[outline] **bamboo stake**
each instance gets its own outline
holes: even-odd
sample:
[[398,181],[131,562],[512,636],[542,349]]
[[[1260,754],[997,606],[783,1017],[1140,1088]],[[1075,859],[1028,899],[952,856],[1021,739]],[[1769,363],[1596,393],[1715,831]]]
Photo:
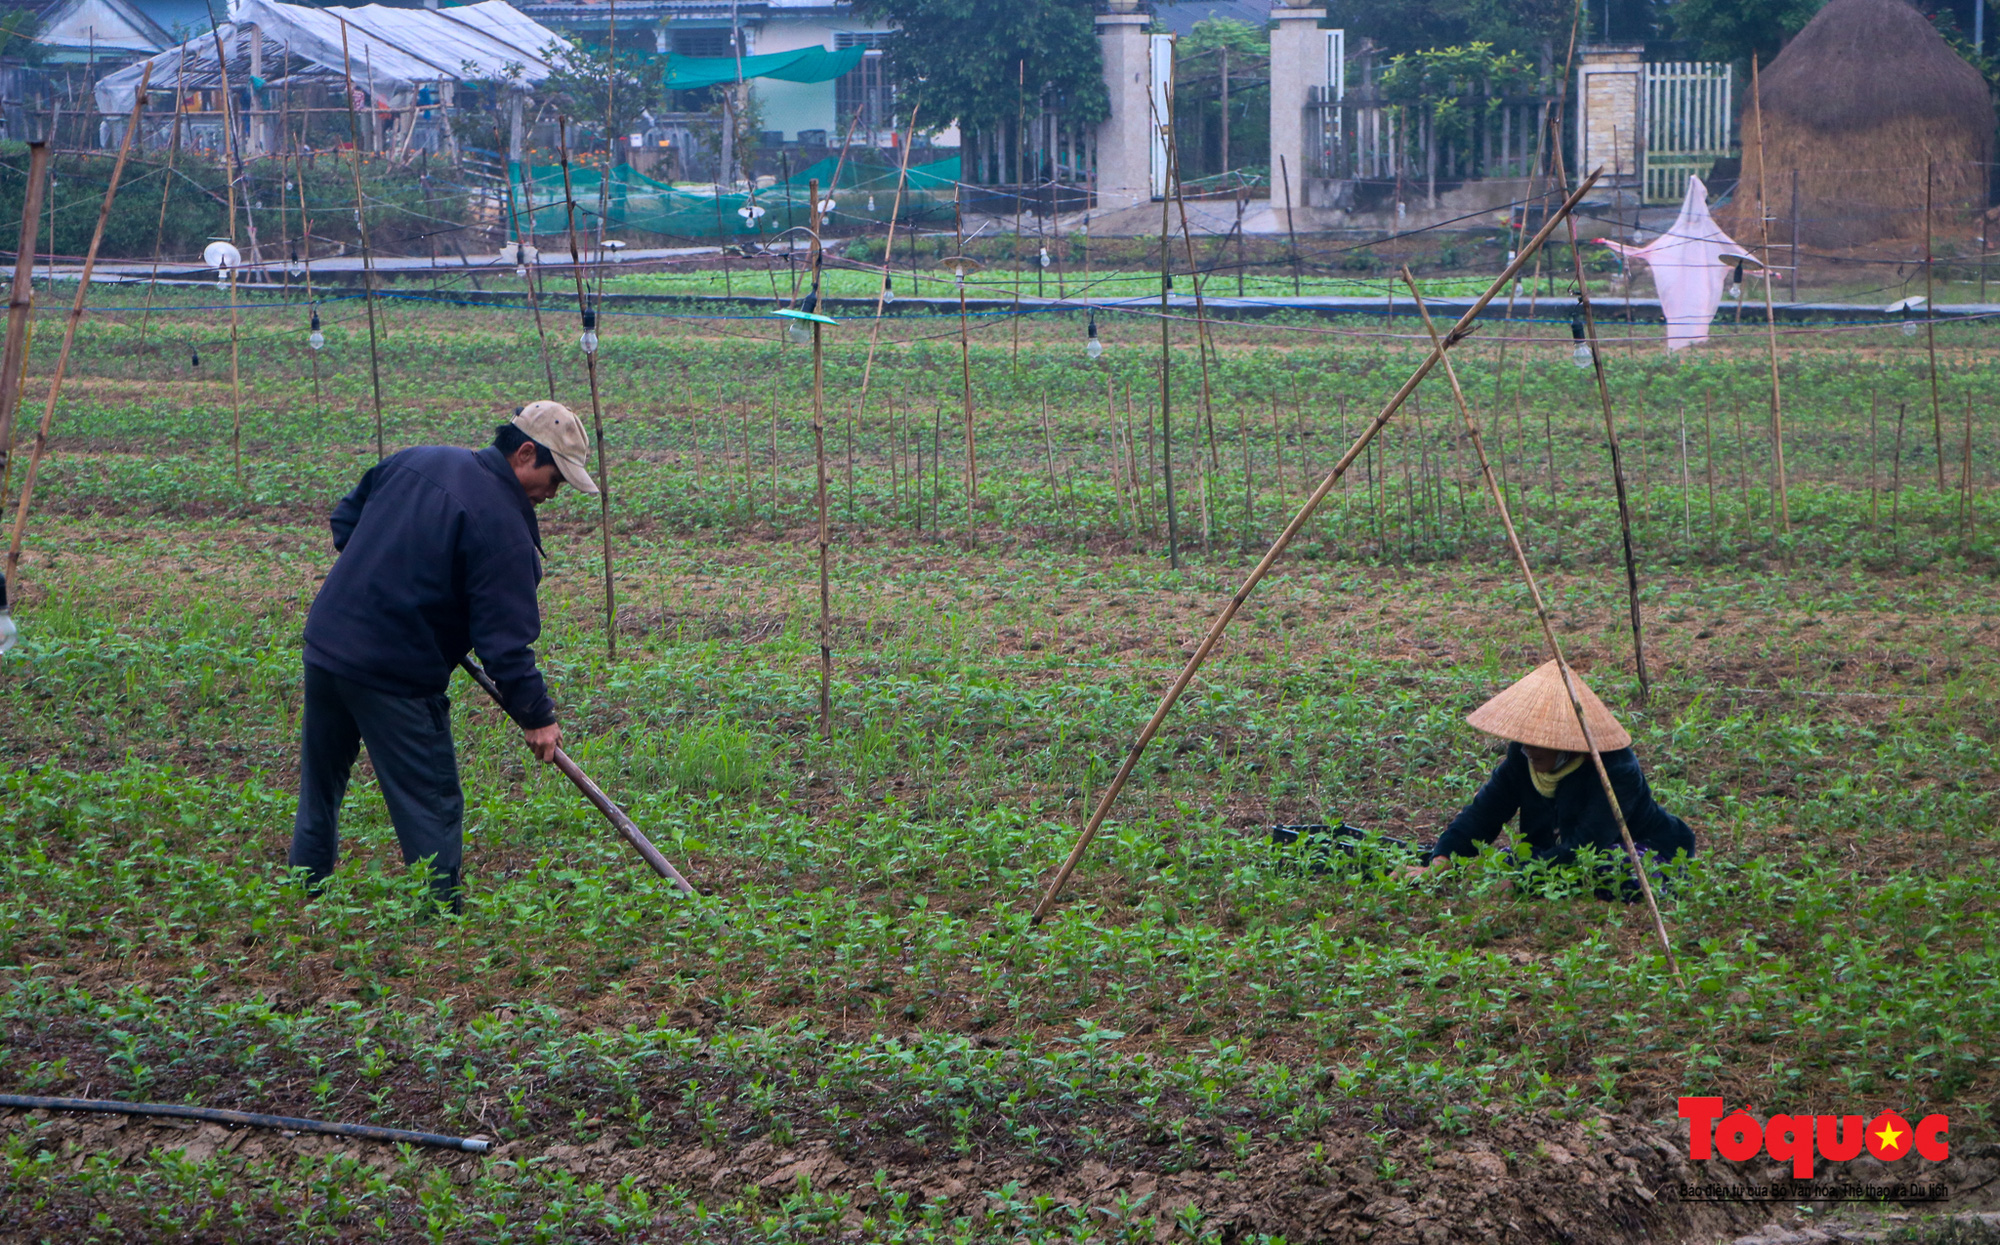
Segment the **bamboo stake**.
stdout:
[[[294,153],[293,162],[297,177],[295,185],[299,198],[302,235],[301,248],[309,311],[309,326],[317,315],[311,267],[311,222],[306,203],[302,160]],[[322,393],[319,361],[320,349],[310,349],[315,401],[315,407],[323,419],[325,412]]]
[[1401,386],[1317,486],[1217,617],[1133,744],[1072,849],[1034,911],[1030,924],[1040,925],[1110,812],[1145,750],[1240,608],[1268,573],[1329,492],[1449,349],[1469,333],[1474,321],[1598,181],[1598,175],[1591,173],[1536,234],[1530,247],[1515,258],[1485,293],[1464,313],[1448,335],[1433,346],[1425,360]]
[[33,300],[33,274],[43,192],[47,183],[52,146],[39,142],[29,145],[30,162],[8,306],[5,346],[0,352],[0,504],[4,504],[6,486],[10,475],[14,420],[27,360]]
[[1711,538],[1712,540],[1716,527],[1715,478],[1713,455],[1712,414],[1713,397],[1712,393],[1705,396],[1704,411],[1704,452],[1708,508]]
[[1879,434],[1878,426],[1879,406],[1879,394],[1871,392],[1869,474],[1870,514],[1870,531],[1876,531],[1879,527],[1879,499],[1878,476]]
[[1763,257],[1762,271],[1767,317],[1767,338],[1769,351],[1771,424],[1774,442],[1774,465],[1782,530],[1786,536],[1790,534],[1788,495],[1784,460],[1782,402],[1779,377],[1772,284],[1772,270],[1769,261],[1770,249],[1768,205],[1765,198],[1767,181],[1764,138],[1758,78],[1758,58],[1753,52],[1752,65],[1753,102],[1757,115],[1759,174],[1757,203],[1761,228]]
[[1691,542],[1691,480],[1689,470],[1687,448],[1687,426],[1685,405],[1681,406],[1680,432],[1680,451],[1683,479],[1684,507],[1684,540]]
[[360,171],[361,145],[358,117],[355,105],[347,22],[336,15],[341,27],[344,78],[352,144],[351,161],[358,232],[362,246],[364,298],[369,334],[369,354],[378,459],[385,457],[385,448],[378,351],[374,275]]
[[169,149],[164,176],[153,258],[142,315],[138,346],[139,352],[143,356],[150,315],[150,309],[157,283],[168,203],[174,179],[174,169],[179,149],[184,106],[183,88],[185,69],[185,56],[177,60],[175,95],[175,111],[171,129]]
[[[1171,321],[1169,313],[1169,297],[1172,286],[1170,267],[1170,217],[1171,197],[1163,195],[1160,240],[1160,421],[1163,443],[1164,480],[1170,567],[1180,569],[1178,520],[1173,471],[1173,443],[1171,419]],[[1155,124],[1169,136],[1172,130],[1166,118],[1155,118]],[[1172,77],[1170,59],[1169,82]],[[1151,429],[1149,420],[1149,447]]]
[[[598,473],[607,647],[607,659],[614,662],[617,657],[616,634],[617,615],[611,523],[611,491],[597,367],[596,349],[593,343],[584,349],[598,459]],[[596,314],[586,303],[583,272],[576,231],[576,204],[574,199],[567,141],[567,117],[558,114],[559,149],[566,207],[567,235],[581,326],[586,332],[594,330]]]
[[1748,488],[1748,458],[1749,450],[1746,433],[1744,429],[1742,408],[1739,401],[1734,408],[1736,427],[1739,464],[1739,484],[1742,514],[1744,523],[1749,523],[1750,505],[1750,496]]
[[1631,516],[1620,444],[1614,423],[1603,354],[1600,348],[1592,305],[1588,292],[1573,218],[1567,218],[1578,293],[1578,299],[1592,356],[1593,372],[1599,397],[1610,456],[1620,522],[1621,538],[1628,592],[1629,621],[1633,632],[1635,668],[1639,682],[1639,702],[1643,706],[1649,698],[1650,684],[1645,661],[1642,618],[1639,600],[1639,586],[1631,530]]
[[864,414],[872,378],[872,365],[876,354],[883,310],[889,296],[892,278],[890,269],[893,260],[895,231],[906,185],[910,154],[917,114],[921,104],[919,100],[913,104],[904,142],[896,191],[888,226],[883,265],[883,280],[878,292],[856,413],[857,418]]
[[749,401],[746,396],[739,404],[742,422],[744,482],[744,499],[749,518],[754,522],[756,514],[752,468],[752,454],[750,436]]
[[[1169,174],[1179,215],[1186,252],[1189,277],[1194,293],[1202,387],[1202,412],[1209,450],[1209,469],[1211,473],[1219,471],[1219,458],[1214,427],[1209,361],[1209,355],[1213,349],[1212,332],[1206,317],[1201,272],[1194,251],[1178,161],[1177,126],[1173,124],[1173,106],[1170,101],[1168,132]],[[1210,547],[1204,536],[1204,552]]]
[[[523,274],[527,297],[537,331],[540,357],[544,369],[549,401],[556,401],[556,385],[534,279],[535,273],[529,266],[528,251],[532,244],[527,242],[521,228],[519,212],[515,204],[513,185],[507,186],[507,202],[513,228],[515,252],[518,266]],[[531,219],[533,207],[524,172],[522,186],[524,196],[529,198]],[[539,267],[539,251],[534,258]]]
[[[78,287],[66,324],[43,414],[36,433],[19,500],[1,583],[18,585],[17,570],[38,470],[46,452],[48,436],[61,394],[76,331],[82,317],[106,225],[132,143],[142,117],[152,64],[146,62],[135,96],[135,104],[112,171],[78,281]],[[0,450],[7,446],[12,427],[0,428]],[[32,263],[32,250],[17,256],[17,278],[22,262]],[[34,151],[46,160],[46,147],[38,144]],[[35,185],[32,181],[28,200],[32,207]]]
[[1903,433],[1908,403],[1899,403],[1899,407],[1892,463],[1892,551],[1899,545],[1899,517],[1901,450],[1903,442]]
[[956,282],[960,308],[961,373],[965,448],[964,481],[966,502],[966,546],[969,551],[972,543],[973,508],[977,497],[977,470],[973,396],[969,365],[969,326],[966,289],[966,261],[961,253],[956,269]]
[[1933,411],[1937,486],[1941,494],[1945,487],[1941,413],[1935,343],[1935,321],[1933,293],[1933,178],[1934,163],[1927,161],[1925,189],[1925,255],[1924,264],[1926,283],[1925,311],[1927,352],[1929,363],[1929,379]]
[[[820,660],[819,726],[822,740],[830,742],[830,681],[831,677],[829,555],[828,489],[823,401],[823,361],[822,324],[815,320],[812,324],[813,376],[813,426],[815,447],[818,520],[817,542],[820,608],[818,633]],[[811,212],[811,287],[817,307],[823,254],[820,234],[822,221],[818,180],[809,180],[809,192],[814,200]]]
[[1486,456],[1481,434],[1469,411],[1455,371],[1416,284],[1407,267],[1402,272],[1432,341],[1434,356],[1442,361],[1453,395],[1480,462],[1482,473],[1507,535],[1509,545],[1530,593],[1545,640],[1563,678],[1564,687],[1606,799],[1613,813],[1629,862],[1638,880],[1673,975],[1682,990],[1686,990],[1667,931],[1650,884],[1650,880],[1587,719],[1573,673],[1560,646],[1540,590]]
[[1971,526],[1972,431],[1973,415],[1972,397],[1969,391],[1965,394],[1965,412],[1959,514],[1962,549],[1968,556],[1971,551]]
[[1051,501],[1052,513],[1060,518],[1061,496],[1054,464],[1052,435],[1047,394],[1045,390],[1042,395],[1041,410],[1042,428],[1044,432],[1046,464],[1051,488]]

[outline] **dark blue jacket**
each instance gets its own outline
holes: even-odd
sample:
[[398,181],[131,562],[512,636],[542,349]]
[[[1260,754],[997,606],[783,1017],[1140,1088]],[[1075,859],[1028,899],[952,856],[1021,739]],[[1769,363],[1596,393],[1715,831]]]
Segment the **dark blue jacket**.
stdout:
[[[1476,843],[1491,843],[1518,810],[1521,819],[1516,841],[1527,843],[1536,859],[1570,864],[1578,848],[1592,846],[1607,854],[1623,853],[1623,844],[1597,774],[1589,760],[1559,782],[1554,798],[1543,797],[1534,787],[1524,746],[1509,742],[1505,757],[1468,805],[1454,819],[1432,849],[1432,856],[1474,856]],[[1682,820],[1659,807],[1631,748],[1603,753],[1603,761],[1635,843],[1671,858],[1678,851],[1694,852],[1694,835]]]
[[534,508],[503,455],[496,448],[414,447],[373,466],[334,510],[329,521],[339,555],[312,607],[305,628],[306,662],[376,690],[409,697],[443,694],[459,659],[471,649],[499,686],[509,713],[526,728],[553,724],[556,713],[531,647],[541,627],[536,592],[541,573],[541,550]]

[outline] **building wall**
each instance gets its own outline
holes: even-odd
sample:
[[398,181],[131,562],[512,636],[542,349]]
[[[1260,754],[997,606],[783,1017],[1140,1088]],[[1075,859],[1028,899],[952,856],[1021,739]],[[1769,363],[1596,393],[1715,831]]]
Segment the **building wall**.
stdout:
[[[796,141],[800,130],[827,130],[830,142],[837,143],[845,130],[848,119],[835,117],[835,82],[794,83],[761,79],[751,87],[762,107],[761,130],[782,132],[786,141]],[[749,50],[755,54],[768,54],[815,46],[833,49],[837,32],[886,31],[886,26],[861,20],[815,19],[795,21],[779,19],[767,22],[755,30]]]

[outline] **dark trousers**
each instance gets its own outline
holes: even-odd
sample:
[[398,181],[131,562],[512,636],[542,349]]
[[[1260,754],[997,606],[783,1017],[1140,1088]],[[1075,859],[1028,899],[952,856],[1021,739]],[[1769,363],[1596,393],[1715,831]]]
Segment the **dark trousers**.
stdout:
[[455,902],[462,857],[463,802],[450,727],[447,696],[403,697],[371,689],[309,664],[304,669],[304,703],[300,791],[288,863],[306,869],[316,885],[332,874],[339,849],[338,818],[352,767],[365,741],[407,864],[431,857],[434,889],[440,898]]

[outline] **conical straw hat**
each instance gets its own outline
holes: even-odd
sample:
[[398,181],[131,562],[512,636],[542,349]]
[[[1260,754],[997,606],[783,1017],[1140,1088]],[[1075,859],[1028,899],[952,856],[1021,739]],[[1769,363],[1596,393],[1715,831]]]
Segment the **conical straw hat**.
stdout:
[[[1573,752],[1589,751],[1555,660],[1550,660],[1479,707],[1466,720],[1481,731],[1527,745]],[[1613,751],[1630,746],[1631,737],[1602,702],[1572,669],[1570,673],[1599,751]]]

